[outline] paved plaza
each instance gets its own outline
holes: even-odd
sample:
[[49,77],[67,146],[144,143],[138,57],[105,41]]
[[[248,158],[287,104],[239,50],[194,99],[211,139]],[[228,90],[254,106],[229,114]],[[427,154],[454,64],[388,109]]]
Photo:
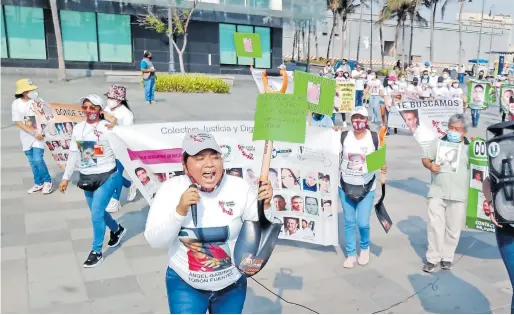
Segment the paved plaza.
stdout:
[[[469,230],[463,231],[452,271],[429,274],[421,272],[426,248],[427,194],[430,174],[421,164],[421,152],[411,135],[401,134],[388,137],[388,183],[385,204],[395,224],[389,234],[385,234],[374,215],[371,220],[371,260],[369,265],[348,270],[342,267],[345,256],[334,248],[280,240],[266,268],[256,276],[257,280],[289,302],[302,304],[320,313],[502,313],[508,313],[512,290],[493,234]],[[65,195],[55,191],[49,196],[26,194],[32,183],[32,175],[26,158],[21,150],[17,128],[11,122],[11,107],[16,77],[4,75],[2,79],[1,196],[1,313],[168,313],[164,280],[167,260],[167,250],[150,249],[143,236],[148,206],[139,194],[134,203],[126,204],[115,216],[129,231],[120,248],[105,251],[106,260],[96,268],[84,269],[82,265],[90,250],[92,234],[90,215],[82,191],[72,184]],[[193,120],[253,120],[257,88],[249,78],[237,78],[231,95],[156,93],[157,104],[144,104],[142,86],[127,84],[129,102],[138,123]],[[52,83],[49,79],[33,77],[41,97],[51,102],[76,103],[80,97],[91,93],[104,94],[109,86],[102,78],[77,79],[66,83]],[[284,302],[250,279],[244,313],[311,313],[301,307]],[[498,121],[498,107],[483,112],[480,127],[471,131],[473,136],[485,136],[485,125]],[[57,184],[62,174],[47,152],[47,163]],[[343,216],[339,212],[339,241],[344,249]]]

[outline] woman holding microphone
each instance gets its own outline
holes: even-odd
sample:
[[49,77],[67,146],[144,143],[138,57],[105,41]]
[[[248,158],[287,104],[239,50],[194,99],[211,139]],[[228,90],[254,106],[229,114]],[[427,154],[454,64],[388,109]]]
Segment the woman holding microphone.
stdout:
[[241,313],[246,295],[247,279],[233,264],[234,247],[244,221],[258,221],[257,200],[263,200],[266,217],[270,220],[272,214],[269,210],[273,192],[269,179],[264,180],[257,192],[244,180],[238,177],[225,174],[220,148],[211,134],[203,131],[193,131],[185,136],[182,146],[184,175],[175,177],[163,183],[159,189],[150,208],[144,236],[152,248],[168,248],[169,257],[166,275],[166,284],[170,314],[206,314]]

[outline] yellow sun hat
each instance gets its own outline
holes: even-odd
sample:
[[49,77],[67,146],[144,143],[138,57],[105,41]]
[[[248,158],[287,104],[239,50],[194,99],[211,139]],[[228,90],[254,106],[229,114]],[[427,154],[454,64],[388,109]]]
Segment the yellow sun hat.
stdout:
[[16,90],[15,94],[17,95],[21,94],[25,92],[36,90],[39,87],[34,84],[33,83],[31,79],[25,78],[16,81]]

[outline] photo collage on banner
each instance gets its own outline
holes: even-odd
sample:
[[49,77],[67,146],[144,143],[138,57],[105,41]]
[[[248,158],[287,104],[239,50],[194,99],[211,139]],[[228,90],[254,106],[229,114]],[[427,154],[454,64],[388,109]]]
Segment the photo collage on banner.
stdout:
[[388,127],[392,128],[403,129],[407,129],[406,123],[399,111],[400,106],[401,102],[407,98],[403,93],[397,92],[392,92],[390,96],[390,100],[393,104],[390,104],[390,110],[389,115],[387,119]]
[[[325,245],[337,245],[337,179],[338,159],[336,141],[337,133],[319,128],[308,128],[306,145],[299,145],[275,142],[269,177],[274,189],[274,197],[272,202],[275,218],[285,223],[280,237]],[[182,164],[182,142],[185,134],[193,130],[204,130],[213,134],[222,151],[226,176],[234,176],[241,177],[257,190],[263,153],[263,141],[252,142],[253,121],[162,123],[115,127],[113,134],[109,135],[109,140],[117,157],[124,166],[126,171],[150,205],[161,182],[176,176],[184,175]],[[285,235],[287,230],[288,223],[290,227],[291,235]]]
[[84,120],[84,116],[80,106],[67,104],[48,103],[41,100],[35,102],[36,121],[38,129],[45,138],[45,142],[47,147],[51,153],[54,161],[57,163],[60,168],[64,168],[68,159],[69,151],[73,129],[76,124]]

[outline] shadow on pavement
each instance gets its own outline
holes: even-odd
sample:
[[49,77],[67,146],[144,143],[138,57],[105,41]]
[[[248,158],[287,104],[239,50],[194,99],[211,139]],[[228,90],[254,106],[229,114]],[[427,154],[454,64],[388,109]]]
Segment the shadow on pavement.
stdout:
[[422,197],[426,197],[428,193],[429,189],[429,184],[417,178],[409,177],[408,179],[402,180],[388,180],[387,185],[398,189],[403,190],[408,192]]

